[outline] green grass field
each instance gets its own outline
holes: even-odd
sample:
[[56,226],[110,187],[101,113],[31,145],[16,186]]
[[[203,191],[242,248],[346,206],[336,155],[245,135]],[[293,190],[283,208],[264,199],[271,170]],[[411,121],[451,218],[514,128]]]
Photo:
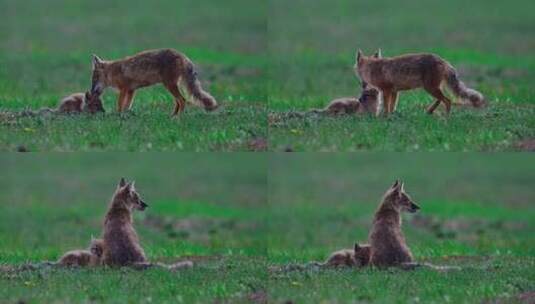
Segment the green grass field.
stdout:
[[[273,303],[283,303],[288,300],[298,303],[517,303],[531,303],[535,289],[535,226],[533,222],[535,215],[533,187],[533,158],[527,154],[419,153],[381,153],[323,154],[301,153],[297,154],[276,154],[270,161],[270,176],[268,256],[270,271],[268,290]],[[312,261],[322,261],[333,251],[343,248],[351,248],[355,241],[366,242],[374,211],[383,194],[396,178],[404,179],[406,190],[421,207],[420,214],[404,216],[403,230],[416,260],[430,262],[439,265],[461,266],[461,270],[444,272],[422,269],[411,271],[366,269],[359,271],[349,269],[335,270],[318,270],[310,267],[303,271],[283,271],[277,268],[290,264],[302,264]]]
[[[271,0],[270,5],[268,41],[270,64],[268,69],[270,122],[270,150],[319,151],[346,151],[365,150],[388,151],[505,151],[529,149],[535,137],[535,58],[533,51],[535,44],[532,12],[535,8],[534,1],[522,0],[512,2],[476,0],[469,3],[462,1],[362,1],[340,0],[293,1]],[[323,107],[333,98],[359,95],[359,81],[354,74],[353,67],[357,47],[370,54],[380,47],[386,57],[413,52],[433,52],[448,60],[459,70],[461,77],[468,85],[481,91],[488,98],[490,106],[483,110],[477,110],[454,108],[450,117],[445,118],[442,109],[431,117],[425,114],[425,108],[432,103],[432,98],[422,91],[401,92],[396,114],[389,119],[361,117],[288,119],[284,117],[283,112]]]
[[[86,303],[91,302],[126,303],[249,303],[252,299],[265,298],[267,277],[266,266],[266,231],[261,211],[266,205],[266,162],[262,154],[160,154],[83,154],[60,155],[56,153],[25,156],[5,154],[0,157],[2,172],[0,179],[0,257],[0,303]],[[135,225],[149,260],[169,263],[185,258],[195,261],[194,268],[175,273],[159,270],[137,271],[125,269],[81,269],[76,270],[47,269],[21,272],[5,270],[21,263],[55,260],[67,250],[87,247],[91,236],[100,236],[102,218],[120,175],[136,180],[136,188],[150,207],[145,212],[135,214]]]
[[[97,2],[79,0],[25,1],[6,0],[2,2],[0,13],[2,38],[0,42],[0,149],[6,151],[22,150],[41,151],[243,151],[266,149],[267,127],[265,58],[266,40],[266,3],[240,0],[226,1],[223,7],[219,1],[205,1],[201,4],[191,0],[159,0],[143,4],[134,4],[128,1]],[[116,93],[110,88],[103,96],[107,115],[69,117],[65,116],[23,117],[11,114],[28,108],[35,110],[44,107],[55,107],[63,96],[89,89],[91,76],[91,54],[95,53],[105,59],[119,59],[146,49],[173,48],[183,52],[197,64],[202,85],[224,106],[216,113],[207,113],[195,107],[189,107],[180,119],[171,118],[173,103],[172,96],[160,86],[139,90],[134,100],[132,112],[122,116],[116,115]]]

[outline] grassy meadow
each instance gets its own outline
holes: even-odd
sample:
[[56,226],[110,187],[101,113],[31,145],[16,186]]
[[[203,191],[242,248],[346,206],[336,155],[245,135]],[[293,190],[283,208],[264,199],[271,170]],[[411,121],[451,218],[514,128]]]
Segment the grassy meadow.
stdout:
[[[527,0],[520,0],[512,2],[478,0],[467,2],[459,0],[445,1],[400,1],[302,0],[294,1],[272,0],[270,4],[268,35],[270,64],[268,70],[268,90],[270,115],[269,148],[274,151],[354,151],[365,150],[388,151],[503,151],[532,150],[535,136],[535,56],[533,52],[535,45],[535,29],[531,12],[535,9],[535,2]],[[397,112],[389,118],[353,117],[334,118],[324,117],[289,118],[283,113],[323,107],[333,98],[360,95],[360,84],[353,71],[357,47],[369,55],[381,48],[384,56],[389,57],[406,53],[433,52],[452,63],[459,71],[461,79],[469,86],[481,91],[489,101],[489,106],[482,110],[454,107],[450,116],[446,118],[442,107],[431,117],[425,113],[425,108],[432,103],[431,97],[421,90],[401,92]]]
[[[0,176],[0,293],[0,302],[5,303],[210,303],[246,303],[266,297],[266,233],[262,211],[266,204],[266,161],[262,154],[240,154],[228,155],[177,153],[140,154],[80,153],[62,155],[56,154],[23,155],[5,154],[0,156],[0,166],[3,172]],[[87,247],[92,236],[99,237],[103,218],[120,176],[135,180],[137,190],[149,206],[145,211],[136,213],[134,223],[149,261],[169,263],[185,259],[194,260],[194,268],[173,273],[157,269],[138,271],[126,269],[59,269],[43,268],[36,271],[16,271],[16,265],[56,260],[67,250]]]
[[[535,178],[533,157],[527,154],[421,153],[388,153],[314,154],[310,153],[290,154],[279,153],[270,159],[268,231],[269,295],[272,303],[395,303],[532,303],[535,289],[535,226],[533,220],[535,216],[533,185]],[[383,194],[398,177],[405,182],[405,189],[422,209],[415,215],[404,215],[403,230],[416,261],[449,266],[458,266],[462,269],[443,272],[426,269],[418,269],[413,271],[362,269],[319,270],[313,267],[291,271],[288,265],[304,265],[312,261],[322,261],[333,251],[344,248],[352,248],[354,242],[366,243],[374,212]]]
[[[266,150],[267,127],[265,58],[266,40],[266,3],[240,0],[230,0],[221,5],[219,1],[159,0],[141,4],[128,1],[90,1],[78,0],[26,1],[4,0],[0,12],[2,39],[0,39],[0,150],[59,151],[251,151]],[[75,92],[89,90],[91,78],[91,54],[95,53],[105,59],[118,59],[147,49],[174,48],[186,54],[197,66],[202,84],[223,106],[213,114],[191,105],[180,118],[172,118],[173,98],[161,85],[137,90],[131,111],[120,116],[116,112],[117,93],[109,88],[103,95],[106,114],[93,116],[81,115],[74,116],[56,115],[21,116],[17,114],[26,109],[37,110],[44,107],[55,107],[61,98]]]

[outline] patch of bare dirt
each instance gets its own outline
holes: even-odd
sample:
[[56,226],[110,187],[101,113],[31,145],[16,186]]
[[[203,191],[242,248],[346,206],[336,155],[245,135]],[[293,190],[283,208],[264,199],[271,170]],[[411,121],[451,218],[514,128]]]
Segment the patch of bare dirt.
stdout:
[[482,219],[460,218],[446,219],[442,219],[432,216],[418,214],[411,219],[411,224],[417,227],[425,229],[434,234],[437,238],[444,239],[455,239],[468,242],[475,242],[484,234],[493,231],[499,230],[518,231],[526,228],[526,224],[522,222],[502,221],[493,221]]
[[155,215],[152,215],[145,217],[144,222],[147,225],[163,232],[170,238],[188,239],[207,244],[209,244],[212,236],[216,234],[222,234],[235,233],[235,231],[254,231],[257,225],[253,222],[239,221],[232,219],[206,218],[200,218],[194,217],[178,219],[173,217],[168,217]]
[[504,297],[490,300],[486,300],[482,302],[485,304],[507,304],[511,303],[526,304],[535,304],[535,291],[527,291],[529,292],[524,292],[514,296],[510,297]]
[[248,141],[248,149],[251,151],[256,151],[254,152],[262,151],[266,151],[268,147],[268,144],[266,139],[261,137],[257,137],[259,138],[254,138]]
[[260,304],[267,304],[268,302],[268,298],[267,294],[265,290],[260,290],[249,294],[248,296],[247,294],[247,300],[251,302],[251,303]]
[[535,139],[527,139],[519,141],[515,145],[515,149],[522,151],[535,152]]

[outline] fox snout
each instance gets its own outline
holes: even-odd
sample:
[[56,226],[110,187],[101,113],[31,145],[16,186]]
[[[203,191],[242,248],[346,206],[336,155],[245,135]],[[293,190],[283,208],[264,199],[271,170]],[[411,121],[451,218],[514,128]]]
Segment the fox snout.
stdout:
[[142,211],[146,209],[149,205],[147,204],[143,201],[140,202],[139,210]]
[[413,213],[417,212],[420,208],[417,204],[413,203],[411,203],[409,210],[409,212]]
[[98,83],[93,83],[91,87],[90,94],[93,95],[99,96],[101,95],[103,91],[103,87],[102,84]]

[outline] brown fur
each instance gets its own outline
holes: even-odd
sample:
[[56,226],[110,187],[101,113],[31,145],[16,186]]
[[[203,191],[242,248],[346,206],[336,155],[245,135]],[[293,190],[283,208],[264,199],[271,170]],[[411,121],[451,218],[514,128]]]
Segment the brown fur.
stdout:
[[162,83],[175,99],[175,107],[173,115],[183,111],[185,107],[185,99],[179,89],[178,84],[184,84],[194,101],[199,102],[208,112],[217,108],[217,102],[210,94],[203,90],[197,76],[193,63],[183,54],[171,49],[148,50],[123,59],[112,61],[105,61],[94,55],[91,94],[99,94],[107,87],[112,87],[119,90],[119,96],[116,109],[120,112],[130,109],[136,89]]
[[368,88],[363,90],[359,98],[351,97],[344,97],[335,99],[330,102],[326,108],[320,109],[314,109],[310,112],[317,113],[333,115],[356,114],[369,114],[376,115],[378,108],[378,97],[379,93],[376,89],[372,88]]
[[369,243],[371,247],[370,256],[370,264],[379,267],[398,266],[404,263],[409,263],[413,261],[411,252],[405,241],[404,236],[401,230],[401,211],[416,212],[419,208],[404,191],[402,182],[396,181],[392,187],[387,190],[379,207],[375,214],[372,229],[369,235]]
[[290,112],[287,114],[291,117],[303,117],[309,114],[330,115],[335,116],[342,115],[365,114],[377,115],[379,108],[379,91],[374,88],[369,87],[362,90],[362,92],[359,98],[351,97],[344,97],[335,99],[329,102],[329,103],[324,109],[314,109],[304,112]]
[[100,265],[100,263],[103,251],[103,240],[99,239],[92,239],[89,250],[73,250],[66,253],[58,260],[57,264],[63,266],[73,267],[96,266]]
[[70,95],[66,97],[61,100],[57,109],[58,113],[70,113],[68,114],[76,113],[80,113],[84,112],[93,114],[99,112],[105,112],[100,97],[96,94],[92,94],[89,92],[84,93],[75,93]]
[[333,252],[327,259],[324,264],[325,266],[336,267],[363,267],[369,265],[370,251],[370,245],[366,244],[360,245],[356,243],[353,249],[344,249]]
[[102,265],[115,266],[124,266],[146,262],[145,254],[141,246],[136,232],[133,226],[133,222],[132,213],[134,209],[143,211],[147,206],[141,199],[138,193],[135,191],[133,182],[128,184],[124,179],[121,179],[112,199],[107,213],[105,217],[103,236],[104,246],[102,260]]
[[383,95],[384,103],[384,113],[388,115],[394,111],[397,104],[398,92],[413,89],[422,88],[437,100],[428,108],[428,113],[431,115],[441,102],[445,105],[447,114],[450,112],[451,104],[451,100],[443,94],[441,87],[446,84],[459,99],[468,100],[476,107],[484,106],[485,102],[483,95],[475,90],[467,88],[462,81],[459,80],[456,70],[448,62],[436,55],[432,54],[410,54],[389,58],[385,58],[373,56],[367,57],[359,50],[356,57],[355,71],[357,75],[363,83],[379,89]]

